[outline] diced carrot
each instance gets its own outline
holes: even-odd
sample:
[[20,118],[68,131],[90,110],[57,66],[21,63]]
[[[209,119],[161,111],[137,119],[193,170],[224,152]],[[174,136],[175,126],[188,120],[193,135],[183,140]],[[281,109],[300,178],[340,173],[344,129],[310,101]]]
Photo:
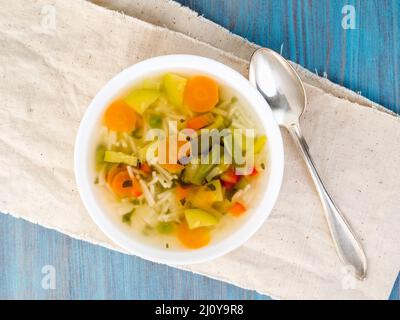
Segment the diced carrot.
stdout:
[[188,196],[190,189],[189,187],[184,187],[178,184],[175,191],[177,200],[180,201],[184,199]]
[[178,163],[174,164],[170,164],[168,163],[166,164],[161,164],[161,166],[169,172],[173,174],[179,174],[184,168],[184,166]]
[[201,113],[211,111],[218,102],[219,98],[218,84],[214,80],[208,77],[204,76],[194,76],[188,80],[185,88],[184,95],[184,104],[188,106],[192,111]]
[[250,176],[255,176],[259,173],[258,172],[254,166],[250,174]]
[[229,190],[230,189],[232,189],[234,187],[235,183],[225,182],[227,181],[221,180],[221,182],[222,186]]
[[126,170],[120,172],[116,174],[112,180],[111,185],[110,185],[115,194],[120,197],[128,197],[133,196],[137,197],[141,195],[142,193],[141,188],[139,182],[135,179],[133,179],[133,181]]
[[234,216],[239,216],[245,212],[246,210],[245,206],[239,202],[235,202],[231,208],[229,209],[229,213],[230,213]]
[[186,221],[180,224],[177,229],[177,233],[176,234],[179,241],[186,247],[192,249],[197,249],[202,247],[206,245],[210,242],[210,230],[206,227],[201,227],[194,229],[190,230],[186,222]]
[[110,130],[123,132],[127,132],[131,131],[135,129],[136,121],[137,119],[135,111],[131,108],[124,102],[120,100],[117,100],[112,103],[107,109],[104,116],[104,120],[105,124]]
[[123,171],[126,171],[126,167],[125,166],[117,165],[115,166],[113,166],[108,172],[106,176],[106,180],[110,187],[113,179],[116,175],[117,174]]
[[233,184],[237,183],[240,177],[241,176],[236,175],[233,167],[230,167],[227,171],[223,173],[220,177],[221,180],[226,182],[229,183]]
[[214,117],[211,113],[207,113],[205,114],[199,115],[195,117],[188,120],[187,119],[186,127],[194,130],[198,130],[207,126],[213,122],[214,121]]

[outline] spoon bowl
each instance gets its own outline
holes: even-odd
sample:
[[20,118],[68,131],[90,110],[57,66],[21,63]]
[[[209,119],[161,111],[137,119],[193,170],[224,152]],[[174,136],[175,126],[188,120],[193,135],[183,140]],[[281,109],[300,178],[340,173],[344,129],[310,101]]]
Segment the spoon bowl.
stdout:
[[249,73],[249,80],[257,88],[267,101],[273,111],[278,124],[285,127],[298,124],[298,120],[302,114],[306,106],[307,102],[305,90],[301,80],[296,72],[289,63],[282,63],[280,54],[265,48],[261,48],[252,55]]

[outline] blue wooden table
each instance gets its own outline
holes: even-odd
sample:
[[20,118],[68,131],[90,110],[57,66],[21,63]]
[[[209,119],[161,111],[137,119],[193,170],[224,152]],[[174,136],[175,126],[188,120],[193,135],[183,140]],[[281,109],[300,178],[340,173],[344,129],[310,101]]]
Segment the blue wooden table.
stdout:
[[[258,44],[280,51],[283,43],[282,52],[284,56],[320,74],[326,73],[329,79],[350,88],[398,113],[400,112],[400,0],[303,0],[255,0],[251,1],[231,0],[180,0],[182,4],[190,7],[212,20]],[[162,266],[73,239],[51,230],[0,214],[0,299],[56,298],[63,299],[251,299],[269,299],[269,297],[204,277]],[[342,29],[342,7],[347,4],[355,6],[355,29]],[[49,283],[42,281],[55,270],[55,290],[45,290]],[[399,278],[395,283],[390,299],[399,299]]]

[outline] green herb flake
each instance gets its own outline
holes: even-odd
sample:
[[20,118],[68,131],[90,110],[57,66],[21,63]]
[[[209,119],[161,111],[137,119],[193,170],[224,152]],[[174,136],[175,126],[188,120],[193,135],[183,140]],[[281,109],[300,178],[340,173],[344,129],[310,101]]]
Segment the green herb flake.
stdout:
[[186,199],[184,198],[180,200],[180,202],[182,205],[183,207],[185,205],[186,201]]
[[208,184],[207,187],[209,189],[212,191],[215,191],[216,189],[216,187],[212,184]]
[[151,128],[160,128],[162,125],[162,118],[160,116],[156,115],[152,115],[149,120],[149,124]]
[[125,223],[130,224],[131,222],[131,218],[135,210],[136,209],[133,209],[129,212],[125,213],[122,217],[122,222]]
[[263,170],[265,170],[265,165],[266,164],[262,163],[260,165]]
[[236,191],[235,189],[230,189],[226,190],[226,196],[227,200],[232,201],[232,199],[233,195],[237,192]]

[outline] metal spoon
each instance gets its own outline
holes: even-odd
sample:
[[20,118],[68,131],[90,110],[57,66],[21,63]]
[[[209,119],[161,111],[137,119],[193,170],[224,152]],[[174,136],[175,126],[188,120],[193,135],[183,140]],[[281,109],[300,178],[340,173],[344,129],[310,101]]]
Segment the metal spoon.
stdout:
[[363,279],[366,277],[367,263],[364,252],[359,242],[344,217],[335,204],[325,187],[317,171],[314,163],[310,155],[308,147],[300,129],[299,123],[299,119],[307,104],[306,93],[301,80],[296,72],[292,67],[282,56],[271,50],[262,48],[255,51],[251,59],[249,71],[249,80],[261,93],[269,104],[279,125],[286,128],[291,135],[299,149],[313,180],[323,206],[325,214],[333,241],[339,256],[345,265],[349,265],[353,267],[351,270],[358,279]]

